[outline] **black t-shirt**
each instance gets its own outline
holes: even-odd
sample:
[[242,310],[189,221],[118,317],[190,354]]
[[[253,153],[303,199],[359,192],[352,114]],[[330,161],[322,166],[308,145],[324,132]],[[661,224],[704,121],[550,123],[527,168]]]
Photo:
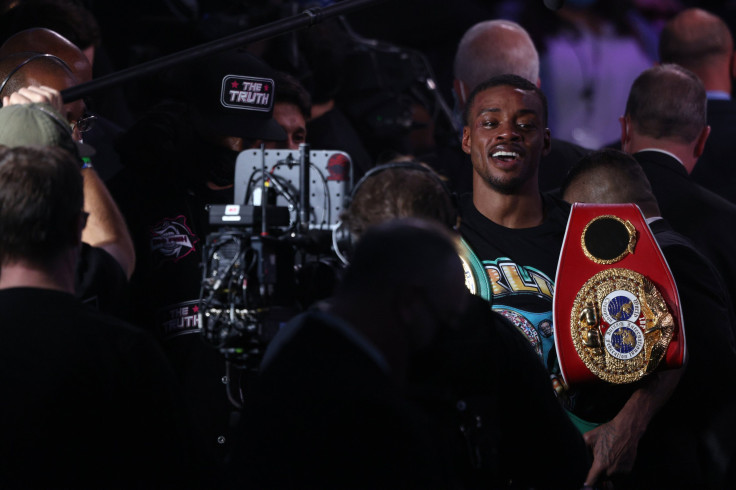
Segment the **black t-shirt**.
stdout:
[[0,308],[3,312],[3,323],[0,332],[0,389],[4,395],[0,408],[0,485],[4,488],[201,488],[210,484],[208,471],[212,469],[193,430],[192,420],[171,369],[159,347],[147,332],[84,306],[68,294],[58,291],[30,288],[14,288],[0,291]]
[[103,249],[98,247],[93,247],[86,243],[82,243],[80,256],[75,273],[75,297],[84,303],[104,313],[113,315],[117,317],[122,317],[127,314],[128,302],[128,281],[122,268],[115,258]]
[[498,225],[481,214],[474,206],[471,195],[467,194],[460,198],[461,216],[461,234],[480,261],[490,281],[493,309],[505,317],[525,334],[536,352],[541,356],[549,370],[553,371],[556,366],[552,319],[552,310],[555,275],[570,209],[569,204],[547,195],[543,195],[545,221],[539,226],[521,229],[511,229]]

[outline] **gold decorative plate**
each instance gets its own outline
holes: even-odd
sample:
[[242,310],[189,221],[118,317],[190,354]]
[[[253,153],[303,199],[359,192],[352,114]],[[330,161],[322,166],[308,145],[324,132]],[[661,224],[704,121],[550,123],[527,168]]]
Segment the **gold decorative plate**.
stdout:
[[597,264],[606,265],[618,262],[634,251],[637,239],[636,230],[630,221],[622,219],[614,215],[602,215],[591,220],[585,227],[581,235],[581,246],[586,257]]
[[620,268],[613,268],[598,273],[589,279],[579,291],[573,305],[570,323],[572,337],[575,348],[586,367],[599,378],[612,383],[621,384],[637,381],[654,370],[665,355],[674,332],[675,324],[664,298],[654,284],[641,274],[631,270]]

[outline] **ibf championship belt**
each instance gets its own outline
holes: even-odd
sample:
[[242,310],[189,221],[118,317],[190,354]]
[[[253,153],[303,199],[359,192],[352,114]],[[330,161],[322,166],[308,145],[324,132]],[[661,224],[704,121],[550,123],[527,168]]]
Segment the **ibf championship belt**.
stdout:
[[570,214],[557,271],[553,309],[556,349],[563,377],[568,386],[601,380],[617,384],[636,382],[656,369],[682,367],[686,347],[680,303],[676,285],[667,263],[638,207],[633,204],[616,204],[610,205],[575,203]]

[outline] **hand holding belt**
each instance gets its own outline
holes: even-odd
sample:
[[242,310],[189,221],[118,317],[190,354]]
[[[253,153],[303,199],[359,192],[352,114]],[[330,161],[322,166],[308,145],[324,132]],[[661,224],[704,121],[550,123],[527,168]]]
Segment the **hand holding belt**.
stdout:
[[685,338],[678,291],[668,265],[638,207],[633,204],[604,205],[575,203],[571,212],[557,270],[553,311],[556,348],[563,376],[568,386],[600,380],[618,384],[634,382],[657,369],[677,368],[682,365],[685,354]]

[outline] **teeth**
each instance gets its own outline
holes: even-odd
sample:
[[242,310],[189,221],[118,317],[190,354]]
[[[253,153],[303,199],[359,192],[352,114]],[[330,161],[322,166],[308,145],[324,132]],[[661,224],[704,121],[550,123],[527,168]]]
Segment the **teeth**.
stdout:
[[515,152],[502,151],[498,151],[494,153],[493,152],[492,157],[497,158],[507,157],[510,158],[518,158],[519,154]]

